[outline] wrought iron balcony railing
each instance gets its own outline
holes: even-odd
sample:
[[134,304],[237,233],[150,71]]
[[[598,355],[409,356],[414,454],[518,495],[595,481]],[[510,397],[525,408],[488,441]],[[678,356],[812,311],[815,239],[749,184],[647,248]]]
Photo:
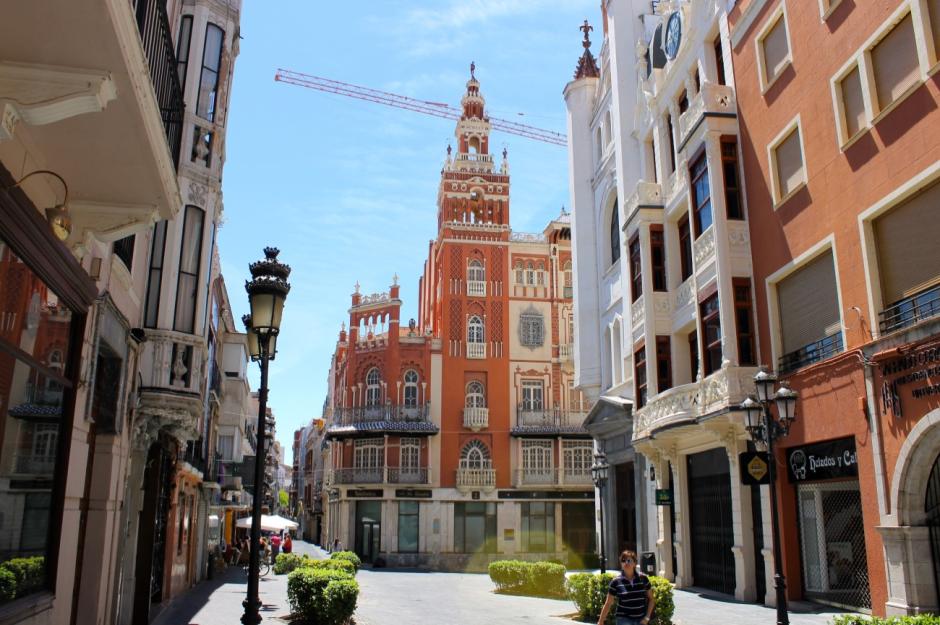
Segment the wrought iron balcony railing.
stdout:
[[391,404],[353,407],[344,407],[335,409],[331,425],[352,425],[360,423],[377,422],[430,422],[430,403],[416,405],[395,405]]
[[456,471],[456,485],[459,490],[492,490],[495,486],[496,480],[495,469],[492,468],[491,461],[484,462],[482,467],[475,466],[470,466],[461,461],[460,465]]
[[888,333],[909,327],[929,318],[940,315],[940,285],[936,285],[893,304],[880,313],[880,330],[882,334]]
[[556,467],[546,468],[524,468],[516,470],[516,486],[542,485],[563,486],[588,486],[593,484],[589,467],[580,468],[568,467],[562,468]]
[[843,339],[840,331],[786,354],[779,358],[778,365],[778,372],[782,374],[790,372],[819,361],[826,359],[843,351]]

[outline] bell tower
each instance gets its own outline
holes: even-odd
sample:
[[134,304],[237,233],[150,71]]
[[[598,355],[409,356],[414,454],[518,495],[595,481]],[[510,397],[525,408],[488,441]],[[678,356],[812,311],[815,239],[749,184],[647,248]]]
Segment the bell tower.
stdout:
[[462,114],[456,125],[455,134],[457,149],[456,155],[449,145],[443,168],[438,200],[438,227],[441,235],[449,224],[474,225],[500,225],[509,227],[509,173],[507,150],[503,150],[501,163],[497,166],[490,151],[489,137],[491,128],[490,122],[485,110],[485,100],[480,91],[480,84],[475,75],[475,63],[470,64],[470,78],[466,84],[466,91],[461,100]]

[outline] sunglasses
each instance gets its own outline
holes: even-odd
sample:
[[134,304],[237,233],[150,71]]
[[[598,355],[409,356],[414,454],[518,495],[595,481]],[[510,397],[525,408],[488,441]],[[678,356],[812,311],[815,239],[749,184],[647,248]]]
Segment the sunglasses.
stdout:
[[622,563],[626,563],[635,564],[636,562],[634,559],[630,558],[623,558],[619,561]]

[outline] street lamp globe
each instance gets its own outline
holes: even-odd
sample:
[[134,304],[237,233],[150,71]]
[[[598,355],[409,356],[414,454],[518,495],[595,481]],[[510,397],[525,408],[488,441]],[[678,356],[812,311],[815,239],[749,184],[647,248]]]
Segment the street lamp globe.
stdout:
[[798,393],[790,388],[786,383],[782,383],[780,387],[774,396],[775,401],[778,409],[778,413],[780,420],[787,424],[791,423],[795,418],[795,408],[798,397]]
[[592,476],[595,485],[599,487],[607,482],[609,470],[609,466],[607,462],[606,455],[602,452],[596,452],[594,455],[594,463],[591,468]]
[[762,367],[754,376],[754,381],[757,391],[757,398],[760,402],[765,403],[772,400],[775,386],[777,381],[777,376],[773,373]]
[[254,330],[251,323],[251,316],[247,314],[242,316],[242,320],[246,330],[248,351],[251,361],[255,362],[259,360],[261,356],[260,351],[260,344],[258,336]]
[[753,396],[749,396],[740,404],[739,408],[745,412],[747,421],[746,426],[747,430],[752,433],[758,429],[761,425],[762,406]]
[[248,294],[251,312],[250,317],[253,330],[263,339],[278,334],[285,301],[290,288],[287,279],[291,271],[290,267],[276,260],[280,250],[276,248],[268,247],[264,249],[265,259],[252,263],[249,267],[252,277],[251,281],[246,281],[246,290]]

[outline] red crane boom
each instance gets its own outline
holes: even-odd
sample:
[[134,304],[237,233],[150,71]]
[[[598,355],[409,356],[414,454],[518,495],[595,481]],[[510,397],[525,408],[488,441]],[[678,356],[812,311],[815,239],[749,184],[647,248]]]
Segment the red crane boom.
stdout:
[[[448,104],[417,99],[388,92],[284,69],[278,69],[275,76],[275,81],[287,83],[321,91],[359,99],[398,108],[451,120],[459,120],[462,114],[461,110]],[[498,118],[490,117],[489,120],[493,129],[563,147],[567,147],[567,140],[564,134]]]

